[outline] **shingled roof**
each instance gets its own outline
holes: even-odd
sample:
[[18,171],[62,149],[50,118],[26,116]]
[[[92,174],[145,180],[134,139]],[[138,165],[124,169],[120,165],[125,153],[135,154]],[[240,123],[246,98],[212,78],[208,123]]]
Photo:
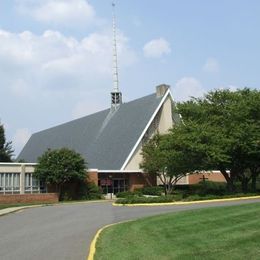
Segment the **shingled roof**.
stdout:
[[88,163],[89,168],[96,168],[100,170],[120,170],[126,159],[132,150],[152,116],[158,107],[163,97],[156,97],[155,93],[127,103],[122,103],[117,110],[111,113],[109,109],[98,112],[40,132],[33,134],[16,160],[24,160],[31,163],[37,162],[37,158],[43,154],[48,148],[55,149],[65,147],[73,149],[81,154],[85,158]]

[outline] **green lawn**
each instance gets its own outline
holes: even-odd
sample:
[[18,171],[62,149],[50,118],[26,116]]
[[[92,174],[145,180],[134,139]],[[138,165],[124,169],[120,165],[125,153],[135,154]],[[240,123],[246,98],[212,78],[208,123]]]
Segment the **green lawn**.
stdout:
[[122,260],[127,259],[135,260],[140,259],[159,260],[178,259],[237,259],[260,259],[260,204],[253,204],[246,205],[196,210],[184,212],[167,214],[154,217],[144,218],[136,221],[115,225],[104,230],[97,242],[97,248],[95,260],[104,259]]

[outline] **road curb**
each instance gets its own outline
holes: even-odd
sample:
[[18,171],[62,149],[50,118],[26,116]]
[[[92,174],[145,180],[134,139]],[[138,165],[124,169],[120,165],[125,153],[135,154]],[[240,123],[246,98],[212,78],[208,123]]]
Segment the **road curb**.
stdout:
[[30,208],[43,207],[48,205],[40,204],[42,205],[32,205],[26,206],[16,207],[12,207],[0,210],[0,217],[5,215],[19,211],[25,209]]
[[107,200],[101,199],[103,200],[93,200],[79,201],[69,202],[71,201],[56,203],[52,205],[65,205],[82,204],[97,203],[113,202],[116,200]]
[[125,223],[135,221],[133,220],[125,220],[127,221],[122,221],[115,223],[109,224],[104,226],[97,231],[92,241],[91,242],[89,252],[87,259],[88,260],[94,260],[94,256],[96,251],[96,244],[97,240],[99,237],[102,231],[103,231],[107,228],[115,225]]
[[203,200],[195,201],[177,202],[157,203],[148,203],[130,204],[118,204],[114,203],[111,205],[116,206],[125,206],[129,207],[142,206],[159,206],[176,205],[184,205],[195,204],[199,204],[211,202],[219,202],[232,201],[245,200],[256,199],[260,198],[260,196],[251,196],[249,197],[243,197],[231,198],[221,199]]
[[32,205],[16,207],[11,207],[3,209],[0,210],[0,217],[11,213],[17,212],[17,211],[29,208],[43,207],[48,206],[58,206],[67,205],[71,205],[76,204],[74,205],[81,204],[97,203],[111,202],[115,200],[94,200],[92,201],[81,201],[57,203],[49,204],[44,204]]
[[98,239],[101,232],[105,229],[111,226],[117,224],[115,223],[113,224],[109,224],[99,229],[95,235],[92,241],[91,242],[89,252],[89,256],[88,254],[87,260],[93,260],[94,258],[94,257],[96,250],[96,245],[97,239]]

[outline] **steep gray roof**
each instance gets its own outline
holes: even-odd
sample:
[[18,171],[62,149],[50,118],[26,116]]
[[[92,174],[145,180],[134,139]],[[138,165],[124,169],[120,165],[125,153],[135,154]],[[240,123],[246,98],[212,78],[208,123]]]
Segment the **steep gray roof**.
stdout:
[[109,109],[78,119],[69,122],[40,132],[33,134],[19,155],[17,161],[22,159],[28,162],[37,162],[37,158],[45,152],[48,148],[55,149],[65,147],[73,149],[81,154],[85,158],[88,163],[89,168],[96,168],[102,170],[119,170],[122,166],[156,109],[163,97],[157,98],[155,93],[127,103],[122,104],[119,109],[111,114]]

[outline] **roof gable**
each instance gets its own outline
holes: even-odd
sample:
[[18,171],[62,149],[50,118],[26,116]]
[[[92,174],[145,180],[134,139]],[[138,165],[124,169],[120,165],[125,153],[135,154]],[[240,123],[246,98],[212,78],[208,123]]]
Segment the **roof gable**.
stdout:
[[120,170],[123,164],[129,155],[152,116],[161,102],[162,97],[157,98],[155,94],[151,94],[142,98],[126,103],[122,104],[116,111],[111,114],[109,109],[57,126],[34,134],[31,137],[18,157],[18,160],[23,159],[29,162],[36,162],[38,157],[44,153],[48,148],[55,149],[63,147],[67,147],[73,149],[81,154],[89,164],[89,168],[97,168],[101,170]]

